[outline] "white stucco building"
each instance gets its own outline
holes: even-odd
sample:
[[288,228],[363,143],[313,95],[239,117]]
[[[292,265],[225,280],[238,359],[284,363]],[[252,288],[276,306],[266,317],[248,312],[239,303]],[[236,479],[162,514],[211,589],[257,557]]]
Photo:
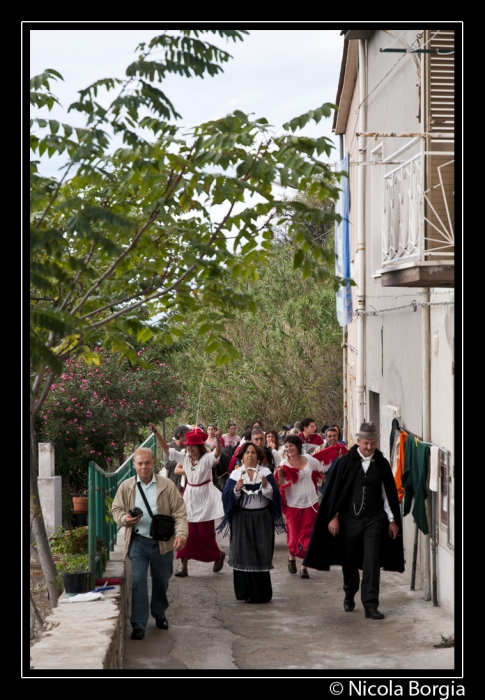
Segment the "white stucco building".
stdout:
[[[334,124],[335,134],[340,136],[341,157],[348,156],[349,188],[348,206],[350,274],[356,285],[352,289],[352,314],[344,328],[345,431],[349,444],[355,443],[355,435],[362,420],[372,420],[381,431],[380,449],[389,457],[389,439],[393,417],[398,419],[401,427],[412,435],[441,448],[440,490],[426,499],[430,536],[419,531],[415,589],[421,588],[425,598],[454,611],[455,483],[454,414],[454,128],[455,29],[435,30],[351,30],[343,32],[343,53]],[[411,579],[416,528],[411,514],[404,518],[405,576]]]

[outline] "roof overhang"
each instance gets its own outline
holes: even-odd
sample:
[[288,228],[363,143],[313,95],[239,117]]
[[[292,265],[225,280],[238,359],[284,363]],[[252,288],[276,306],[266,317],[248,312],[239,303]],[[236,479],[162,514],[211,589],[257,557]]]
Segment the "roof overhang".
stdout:
[[350,30],[341,30],[345,40],[358,40],[363,39],[361,40],[369,39],[376,30],[372,29],[354,29]]
[[335,113],[332,129],[336,135],[345,133],[357,76],[358,60],[358,46],[355,41],[350,41],[345,38],[341,66],[336,102],[338,109]]

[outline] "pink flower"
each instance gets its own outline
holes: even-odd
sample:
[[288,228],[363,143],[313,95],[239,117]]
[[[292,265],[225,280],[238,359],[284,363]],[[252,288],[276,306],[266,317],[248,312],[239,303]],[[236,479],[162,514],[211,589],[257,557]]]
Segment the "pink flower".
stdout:
[[107,457],[106,460],[107,462],[111,462],[112,460],[112,458],[111,457]]

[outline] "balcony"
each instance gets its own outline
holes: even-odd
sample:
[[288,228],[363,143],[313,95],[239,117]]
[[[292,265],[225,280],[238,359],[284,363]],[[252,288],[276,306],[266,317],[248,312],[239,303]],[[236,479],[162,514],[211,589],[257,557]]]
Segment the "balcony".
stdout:
[[380,277],[382,286],[407,287],[454,287],[454,148],[452,140],[440,143],[433,139],[431,145],[432,150],[426,150],[426,139],[418,137],[408,141],[405,145],[383,160],[384,170],[384,187],[382,229],[382,268],[376,272]]

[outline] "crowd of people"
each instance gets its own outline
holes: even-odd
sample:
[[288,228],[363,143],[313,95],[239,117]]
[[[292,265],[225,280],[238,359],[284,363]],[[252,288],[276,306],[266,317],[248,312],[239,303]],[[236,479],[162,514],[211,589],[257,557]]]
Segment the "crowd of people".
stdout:
[[[379,578],[381,568],[404,571],[400,516],[397,494],[390,465],[377,448],[378,433],[373,423],[363,423],[354,444],[349,451],[338,424],[324,425],[320,434],[313,418],[308,417],[294,424],[286,424],[280,432],[272,429],[264,431],[260,419],[246,425],[242,438],[237,433],[237,425],[231,421],[225,434],[215,424],[179,426],[168,444],[153,422],[149,425],[163,454],[162,463],[166,476],[155,473],[153,453],[145,448],[135,451],[134,464],[137,475],[122,484],[113,502],[113,515],[116,522],[126,528],[126,554],[131,561],[133,573],[132,639],[142,639],[150,611],[160,629],[168,629],[166,617],[168,581],[173,572],[173,550],[179,565],[174,575],[181,578],[189,576],[189,560],[213,563],[212,572],[222,571],[226,555],[217,544],[216,531],[230,537],[227,564],[233,571],[233,585],[236,599],[252,604],[270,603],[273,594],[270,573],[273,568],[275,533],[286,532],[289,574],[298,574],[297,559],[301,561],[299,576],[303,579],[310,578],[308,568],[326,571],[333,565],[342,565],[345,612],[355,609],[354,597],[360,587],[365,616],[380,620],[385,616],[378,610]],[[153,540],[150,527],[152,516],[159,513],[173,517],[174,527],[168,542]],[[153,580],[152,600],[149,607],[146,579],[149,564]],[[141,516],[132,510],[137,507],[143,510],[145,497],[151,509]],[[361,585],[359,569],[363,571]]]

